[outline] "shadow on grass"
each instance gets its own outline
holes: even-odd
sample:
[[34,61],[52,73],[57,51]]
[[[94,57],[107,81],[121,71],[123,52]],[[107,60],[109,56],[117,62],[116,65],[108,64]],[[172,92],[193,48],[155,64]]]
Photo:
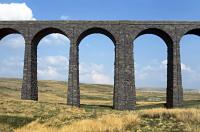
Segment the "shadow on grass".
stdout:
[[42,100],[37,101],[41,104],[55,105],[58,104],[58,105],[62,105],[67,106],[67,103],[59,102],[60,101],[56,102],[50,102],[43,100]]
[[4,124],[9,125],[9,127],[14,129],[17,128],[21,127],[35,120],[34,118],[28,117],[17,116],[7,115],[0,115],[0,124]]
[[146,109],[159,108],[166,108],[165,104],[166,106],[166,103],[159,103],[159,102],[156,104],[142,105],[137,105],[136,103],[136,110]]
[[[82,104],[81,103],[80,108],[83,108],[89,110],[95,110],[93,109],[99,110],[97,109],[102,110],[112,110],[113,108],[113,106],[109,105],[100,105],[86,104]],[[159,108],[166,108],[166,103],[163,103],[159,102],[155,104],[150,104],[140,105],[136,104],[136,110],[146,109]],[[200,100],[185,100],[182,107],[179,108],[192,108],[192,107],[196,108],[196,107],[200,108]],[[67,104],[65,103],[57,103],[57,104],[65,106],[66,105],[67,107]],[[46,102],[42,102],[40,103],[54,104],[56,103]]]
[[83,108],[90,110],[97,109],[104,110],[108,109],[106,110],[110,109],[109,110],[113,109],[113,106],[105,105],[95,105],[85,104],[81,104],[80,107]]
[[185,108],[192,107],[199,107],[200,109],[200,100],[184,100],[183,105],[183,107],[187,107]]
[[[159,102],[155,104],[144,105],[138,106],[140,105],[136,105],[136,109],[138,110],[145,109],[160,108],[167,108],[166,105],[166,103],[159,103]],[[183,102],[183,106],[179,107],[180,108],[196,108],[196,107],[200,108],[200,100],[187,100]]]

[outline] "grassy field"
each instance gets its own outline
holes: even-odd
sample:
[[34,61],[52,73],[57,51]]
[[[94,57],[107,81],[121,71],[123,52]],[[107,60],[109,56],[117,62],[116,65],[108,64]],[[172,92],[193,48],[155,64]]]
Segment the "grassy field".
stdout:
[[39,101],[26,101],[20,100],[20,96],[21,80],[15,79],[6,79],[0,78],[0,132],[13,131],[24,132],[31,131],[49,131],[69,131],[69,132],[73,131],[77,132],[84,131],[150,131],[187,131],[200,132],[200,93],[189,90],[185,90],[184,95],[184,104],[183,108],[177,109],[165,109],[164,107],[166,94],[164,90],[141,88],[137,89],[137,109],[134,111],[117,111],[112,109],[112,101],[113,87],[108,85],[80,84],[81,92],[81,108],[70,107],[66,105],[67,83],[59,81],[39,81]]

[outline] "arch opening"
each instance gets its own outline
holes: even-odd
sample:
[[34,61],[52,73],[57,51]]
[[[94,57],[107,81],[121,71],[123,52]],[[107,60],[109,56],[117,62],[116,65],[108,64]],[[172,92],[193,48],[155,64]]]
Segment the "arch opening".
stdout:
[[32,44],[38,45],[38,44],[41,40],[43,38],[48,35],[53,34],[51,33],[56,33],[61,34],[67,37],[68,39],[68,37],[65,32],[57,28],[50,27],[48,28],[43,29],[36,33],[37,34],[33,37],[32,42]]
[[141,36],[146,34],[150,34],[155,35],[159,37],[164,41],[168,48],[169,47],[173,44],[171,43],[173,43],[171,37],[164,31],[160,29],[154,28],[149,28],[147,29],[146,29],[142,31],[137,35],[135,39],[136,39]]
[[94,27],[95,28],[91,28],[87,30],[80,34],[79,38],[78,38],[77,42],[78,46],[82,40],[87,36],[93,34],[102,34],[106,36],[112,40],[113,44],[117,43],[116,42],[115,38],[114,37],[110,32],[102,28]]
[[39,97],[39,101],[45,102],[62,103],[66,103],[66,97],[67,85],[68,75],[69,55],[70,41],[62,31],[58,29],[53,28],[49,28],[43,30],[36,34],[34,38],[33,39],[32,44],[36,45],[36,52],[35,50],[36,55],[35,55],[37,59],[36,60],[38,64],[37,67],[37,72]]
[[115,51],[115,47],[113,44],[113,40],[115,39],[110,39],[111,36],[109,37],[104,33],[91,30],[90,31],[81,36],[78,41],[80,51],[79,56],[80,63],[79,67],[80,83],[81,83],[80,88],[80,97],[81,105],[84,107],[112,107],[113,94],[114,88],[113,89],[114,79],[114,60],[115,54],[114,49]]
[[[25,42],[24,38],[21,33],[14,29],[7,28],[1,29],[0,30],[0,54],[1,52],[0,59],[1,59],[0,64],[0,87],[3,89],[1,90],[2,99],[5,94],[6,96],[5,98],[9,97],[11,98],[20,99],[20,91],[22,84],[23,73],[24,57]],[[12,92],[15,91],[15,93]]]
[[[158,30],[153,30],[147,29],[149,30],[145,30],[138,34],[136,38],[133,42],[134,52],[135,70],[136,94],[136,100],[140,106],[138,107],[143,107],[146,105],[142,103],[145,102],[149,102],[146,104],[154,106],[160,105],[164,106],[165,102],[166,102],[167,74],[167,64],[169,57],[169,47],[172,42],[168,35],[162,32],[155,32]],[[152,45],[148,43],[153,43],[156,45]]]
[[2,28],[4,29],[0,29],[0,40],[6,36],[12,34],[22,34],[20,32],[14,29],[10,28]]
[[200,95],[199,91],[200,89],[200,82],[199,78],[200,70],[200,65],[197,60],[198,60],[198,56],[200,56],[199,50],[200,48],[200,44],[199,46],[200,40],[200,29],[193,29],[184,34],[180,41],[180,45],[181,59],[182,63],[181,64],[182,78],[183,92],[184,96],[183,97],[184,101],[184,105],[192,104],[189,106],[194,107],[199,107]]
[[200,36],[200,29],[193,29],[189,31],[184,34],[185,35],[195,35]]

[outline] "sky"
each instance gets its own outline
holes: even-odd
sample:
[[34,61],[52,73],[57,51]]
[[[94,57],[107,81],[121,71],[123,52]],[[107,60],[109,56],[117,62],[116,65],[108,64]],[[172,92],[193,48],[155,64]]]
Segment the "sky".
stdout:
[[[128,0],[124,1],[120,0],[68,0],[50,0],[0,0],[0,20],[167,20],[190,21],[200,21],[200,0],[170,0],[166,1],[156,0]],[[101,34],[92,34],[85,37],[81,42],[79,47],[80,75],[80,82],[85,83],[113,84],[114,68],[114,44],[109,38]],[[134,46],[135,71],[136,87],[159,87],[166,88],[166,82],[167,78],[166,71],[166,67],[167,47],[163,40],[157,36],[148,34],[139,37],[133,42]],[[51,34],[43,38],[38,45],[38,78],[41,80],[67,80],[68,76],[69,42],[70,43],[69,39],[60,34]],[[12,34],[3,38],[0,42],[0,77],[5,77],[22,78],[23,74],[24,46],[24,40],[22,36],[18,34]],[[195,88],[200,89],[200,64],[198,60],[200,46],[200,37],[193,35],[186,35],[180,40],[182,73],[183,79],[183,88]]]

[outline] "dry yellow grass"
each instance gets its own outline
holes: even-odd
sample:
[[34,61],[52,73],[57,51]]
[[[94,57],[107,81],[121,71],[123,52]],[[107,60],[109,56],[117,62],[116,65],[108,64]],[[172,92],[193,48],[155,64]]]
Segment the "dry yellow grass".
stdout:
[[68,131],[81,132],[79,131],[86,132],[118,132],[132,130],[137,129],[137,125],[139,125],[140,120],[138,116],[136,115],[132,115],[132,114],[120,116],[112,114],[110,115],[106,115],[96,120],[91,120],[93,119],[87,120],[83,120],[79,122],[77,122],[71,125],[63,127],[62,130],[63,131]]
[[[111,109],[113,89],[111,86],[103,85],[87,85],[85,84],[81,85],[81,108],[74,108],[66,105],[66,97],[67,85],[65,82],[49,81],[39,81],[39,101],[28,101],[20,100],[20,95],[21,81],[4,79],[5,80],[0,80],[0,107],[0,131],[7,132],[14,130],[18,132],[55,132],[59,131],[63,132],[70,131],[68,132],[97,131],[146,131],[150,132],[159,131],[182,131],[180,132],[188,131],[199,132],[200,128],[200,104],[199,106],[200,97],[198,93],[186,93],[185,99],[186,99],[184,108],[178,109],[164,109],[165,97],[165,93],[161,92],[142,92],[141,90],[137,91],[137,109],[134,111],[118,111]],[[149,100],[149,98],[153,98],[155,97],[160,99],[160,101]],[[142,109],[150,109],[148,110],[140,110]]]
[[60,128],[52,127],[50,127],[46,124],[41,124],[36,121],[29,124],[21,128],[15,130],[15,132],[58,132],[56,131],[65,132],[112,132],[131,131],[142,131],[144,130],[142,126],[141,125],[144,118],[152,119],[156,119],[156,118],[164,120],[168,120],[172,118],[176,120],[175,121],[184,123],[183,124],[184,128],[182,128],[182,131],[188,131],[199,132],[200,130],[199,123],[200,125],[200,110],[191,108],[189,109],[169,109],[160,108],[156,109],[153,109],[136,111],[132,112],[124,111],[126,112],[120,112],[108,114],[94,119],[85,119],[74,122],[68,125],[66,125]]
[[179,120],[182,121],[192,122],[196,122],[200,123],[200,110],[198,109],[193,108],[185,109],[169,109],[161,108],[156,108],[158,109],[141,110],[140,112],[142,116],[151,118],[164,117],[174,117]]
[[14,132],[28,132],[26,131],[33,132],[54,132],[58,131],[63,132],[118,132],[125,131],[136,130],[140,122],[140,119],[137,114],[135,114],[129,113],[131,114],[119,115],[113,114],[109,115],[105,115],[100,118],[94,119],[87,119],[72,123],[71,125],[67,125],[62,128],[58,129],[60,128],[46,127],[43,123],[43,125],[36,122],[34,122],[22,128],[14,130],[16,131]]
[[14,132],[58,132],[58,129],[56,128],[51,127],[47,127],[44,125],[40,124],[36,121],[34,122],[33,122],[29,124],[22,128],[14,130]]
[[186,131],[200,132],[200,109],[193,108],[185,109],[171,109],[157,108],[159,109],[142,110],[141,109],[140,114],[142,117],[155,118],[161,118],[166,119],[175,118],[177,122],[178,121],[185,123],[186,129]]

